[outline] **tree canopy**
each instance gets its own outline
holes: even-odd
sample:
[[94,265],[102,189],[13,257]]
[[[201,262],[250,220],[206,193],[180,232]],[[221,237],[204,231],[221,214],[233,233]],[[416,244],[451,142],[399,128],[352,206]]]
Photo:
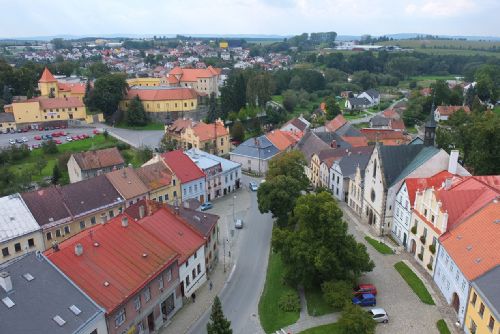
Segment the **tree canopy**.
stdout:
[[350,334],[354,333],[359,334],[375,334],[376,322],[372,318],[368,312],[359,306],[348,304],[344,309],[338,322],[339,333],[344,334]]
[[223,313],[222,306],[220,300],[218,296],[216,296],[213,303],[210,317],[210,321],[207,324],[207,334],[232,334],[232,330],[230,326],[231,322],[227,320]]
[[131,126],[145,126],[148,122],[148,117],[144,109],[142,102],[138,96],[135,96],[130,102],[128,109],[126,110],[125,119],[127,124]]
[[123,98],[126,93],[127,85],[124,74],[108,74],[97,79],[94,84],[94,88],[92,90],[88,99],[88,103],[87,107],[92,111],[102,111],[106,118],[110,118],[116,111],[119,103]]

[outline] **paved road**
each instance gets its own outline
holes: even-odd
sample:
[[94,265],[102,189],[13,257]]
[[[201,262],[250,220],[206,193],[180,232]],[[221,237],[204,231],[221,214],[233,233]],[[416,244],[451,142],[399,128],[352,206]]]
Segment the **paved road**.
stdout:
[[118,139],[123,141],[127,143],[136,148],[147,146],[154,149],[158,147],[159,143],[162,138],[164,134],[164,130],[133,130],[117,128],[111,127],[103,124],[101,127],[107,129],[109,133]]
[[[0,134],[0,147],[6,147],[10,146],[9,141],[10,139],[14,139],[26,137],[29,141],[24,144],[30,145],[37,144],[41,144],[42,141],[33,139],[37,135],[50,134],[56,132],[63,131],[68,134],[72,136],[73,135],[78,135],[83,134],[92,135],[93,128],[66,128],[68,129],[63,129],[47,131],[31,131],[24,133],[4,134]],[[53,139],[59,139],[64,142],[66,142],[65,138],[58,137]]]
[[[378,115],[382,114],[385,109],[383,110],[381,110],[375,113],[370,113],[366,116],[362,118],[350,120],[350,122],[351,124],[366,123],[370,121],[370,119],[377,115]],[[387,109],[393,108],[397,103],[404,100],[403,98],[392,103]]]
[[[221,291],[220,296],[225,315],[231,322],[233,333],[244,334],[250,334],[263,333],[258,317],[258,304],[265,280],[272,228],[272,219],[270,214],[261,215],[258,209],[255,191],[251,195],[251,202],[249,208],[241,211],[241,207],[237,202],[235,214],[236,218],[243,218],[245,225],[242,231],[237,231],[237,241],[232,251],[236,258],[234,270],[230,275],[229,282]],[[210,313],[209,309],[190,329],[187,333],[194,334],[205,334]],[[244,185],[248,185],[250,178],[243,176],[242,180]],[[232,211],[227,213],[232,216]]]

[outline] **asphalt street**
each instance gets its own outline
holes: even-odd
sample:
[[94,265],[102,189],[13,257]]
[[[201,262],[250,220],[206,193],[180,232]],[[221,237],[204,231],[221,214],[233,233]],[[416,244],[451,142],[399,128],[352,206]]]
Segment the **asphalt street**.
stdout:
[[[237,241],[232,250],[232,256],[236,257],[235,263],[229,276],[228,281],[220,293],[220,297],[225,315],[231,322],[233,333],[244,334],[250,334],[263,333],[258,317],[258,303],[265,281],[272,228],[272,219],[270,214],[260,214],[257,203],[256,192],[251,192],[249,209],[240,210],[246,206],[235,203],[235,217],[244,219],[244,228],[236,231]],[[211,310],[207,310],[199,320],[192,325],[188,333],[193,334],[205,334]],[[247,187],[252,179],[246,176],[242,176],[243,186]],[[232,215],[232,211],[227,213]]]

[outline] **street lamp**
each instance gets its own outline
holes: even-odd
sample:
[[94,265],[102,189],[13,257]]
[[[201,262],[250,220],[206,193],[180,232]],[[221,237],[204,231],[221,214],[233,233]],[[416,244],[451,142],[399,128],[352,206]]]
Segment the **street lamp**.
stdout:
[[236,195],[234,195],[233,198],[233,223],[235,223],[235,203]]

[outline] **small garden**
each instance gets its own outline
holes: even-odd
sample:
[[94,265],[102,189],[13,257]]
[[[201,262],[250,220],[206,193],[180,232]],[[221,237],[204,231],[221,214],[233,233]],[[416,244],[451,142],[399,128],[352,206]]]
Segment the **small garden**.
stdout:
[[366,235],[365,239],[368,243],[380,253],[386,255],[392,254],[394,253],[392,249],[384,243],[376,240],[367,236]]
[[423,303],[430,305],[435,305],[434,301],[433,301],[432,297],[422,281],[404,262],[400,261],[394,265],[395,268]]

